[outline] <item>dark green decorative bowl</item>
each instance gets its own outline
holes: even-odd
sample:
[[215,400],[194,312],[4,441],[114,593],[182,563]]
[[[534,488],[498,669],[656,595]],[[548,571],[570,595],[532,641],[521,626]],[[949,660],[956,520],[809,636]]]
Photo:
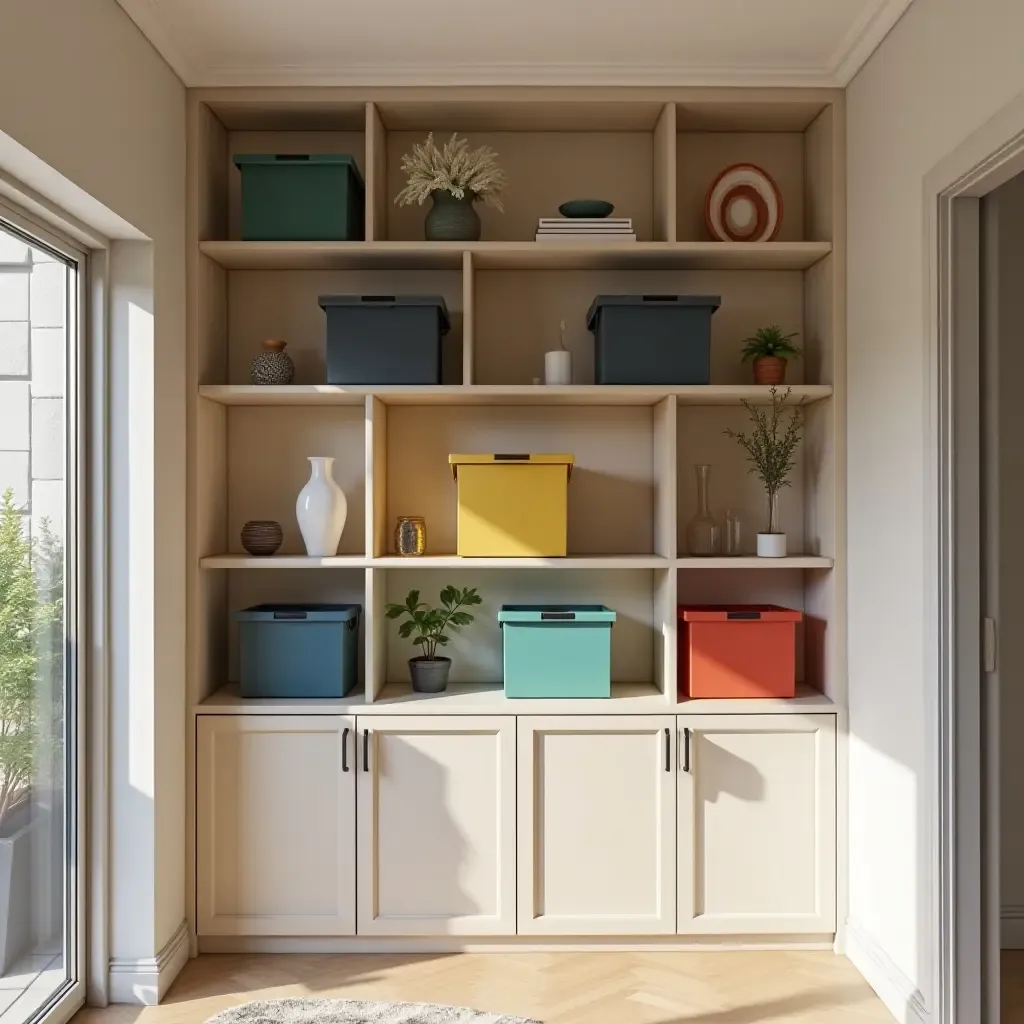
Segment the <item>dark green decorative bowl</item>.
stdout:
[[614,211],[614,205],[608,201],[588,199],[581,199],[566,202],[559,206],[559,213],[566,218],[606,218]]

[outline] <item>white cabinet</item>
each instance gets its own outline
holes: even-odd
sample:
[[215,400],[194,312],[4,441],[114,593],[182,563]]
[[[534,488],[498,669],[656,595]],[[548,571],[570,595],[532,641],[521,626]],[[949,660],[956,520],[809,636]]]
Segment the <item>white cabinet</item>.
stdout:
[[214,716],[197,718],[197,933],[208,936],[350,935],[355,933],[355,810],[354,719],[337,716]]
[[679,896],[678,925],[679,934],[832,934],[836,925],[835,715],[783,715],[679,716],[680,766],[678,792],[679,822]]
[[358,826],[358,931],[360,935],[498,935],[515,933],[515,748],[516,720],[513,716],[368,716],[359,719]]
[[528,935],[649,935],[675,932],[676,776],[673,746],[675,716],[575,716],[518,718],[518,933]]

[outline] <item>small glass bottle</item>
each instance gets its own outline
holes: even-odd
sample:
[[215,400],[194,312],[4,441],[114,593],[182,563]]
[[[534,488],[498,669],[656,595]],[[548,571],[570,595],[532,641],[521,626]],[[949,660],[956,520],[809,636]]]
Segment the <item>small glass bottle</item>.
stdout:
[[724,553],[729,556],[740,556],[743,552],[742,545],[743,541],[742,518],[739,512],[734,509],[726,509],[724,516]]
[[425,521],[422,517],[404,516],[398,518],[394,536],[395,542],[395,549],[398,555],[410,557],[424,555],[426,546],[426,536]]
[[722,549],[722,526],[709,512],[709,487],[710,465],[703,464],[694,466],[696,476],[698,512],[687,525],[687,545],[690,556],[712,556],[720,553]]

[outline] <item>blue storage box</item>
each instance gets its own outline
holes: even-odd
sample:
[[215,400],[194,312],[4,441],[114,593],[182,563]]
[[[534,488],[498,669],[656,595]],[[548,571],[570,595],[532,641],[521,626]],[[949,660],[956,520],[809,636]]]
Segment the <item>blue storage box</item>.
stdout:
[[346,696],[356,684],[358,672],[358,625],[362,606],[351,604],[263,604],[235,613],[235,620],[239,625],[239,655],[241,695],[246,698],[337,698]]
[[497,617],[503,634],[504,690],[508,698],[608,698],[611,694],[611,631],[617,614],[603,605],[503,605]]

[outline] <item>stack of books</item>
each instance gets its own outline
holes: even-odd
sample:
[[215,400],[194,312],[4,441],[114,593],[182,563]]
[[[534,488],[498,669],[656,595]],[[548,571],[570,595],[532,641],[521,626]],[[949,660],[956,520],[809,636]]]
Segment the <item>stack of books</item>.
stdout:
[[573,243],[592,242],[636,242],[636,236],[633,229],[631,218],[576,218],[555,217],[551,218],[540,218],[536,235],[536,242],[569,242]]

